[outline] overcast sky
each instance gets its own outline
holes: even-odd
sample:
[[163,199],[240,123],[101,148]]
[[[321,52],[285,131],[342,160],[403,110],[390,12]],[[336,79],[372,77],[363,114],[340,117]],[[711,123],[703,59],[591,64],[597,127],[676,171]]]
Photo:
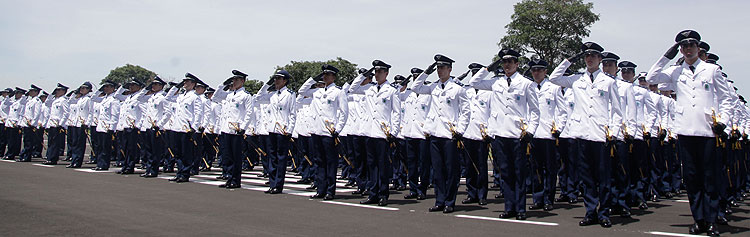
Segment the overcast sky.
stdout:
[[[380,59],[393,65],[390,77],[407,73],[412,66],[424,67],[431,63],[433,54],[441,53],[457,61],[453,74],[461,74],[468,63],[477,62],[487,65],[499,49],[497,43],[505,33],[505,25],[509,23],[515,1],[387,1],[383,0],[309,1],[151,0],[93,1],[0,0],[0,87],[28,87],[32,82],[49,91],[58,82],[75,88],[85,81],[97,83],[114,68],[128,63],[142,66],[159,74],[162,78],[176,80],[189,71],[213,86],[230,76],[233,68],[250,74],[250,78],[267,78],[276,67],[293,61],[324,60],[341,57],[359,65],[369,65],[373,59]],[[646,71],[674,42],[675,34],[684,29],[696,29],[720,58],[719,62],[740,90],[750,84],[743,79],[749,74],[744,71],[747,40],[750,35],[746,24],[750,23],[750,1],[594,1],[594,12],[600,15],[600,20],[591,27],[591,35],[584,40],[598,42],[606,49],[638,64],[637,71]]]

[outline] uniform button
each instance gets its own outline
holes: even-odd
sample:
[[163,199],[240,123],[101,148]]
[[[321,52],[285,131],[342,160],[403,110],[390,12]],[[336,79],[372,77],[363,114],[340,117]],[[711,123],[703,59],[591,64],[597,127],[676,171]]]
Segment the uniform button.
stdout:
[[695,107],[697,105],[693,104],[692,107]]
[[593,99],[593,97],[590,97],[590,99]]

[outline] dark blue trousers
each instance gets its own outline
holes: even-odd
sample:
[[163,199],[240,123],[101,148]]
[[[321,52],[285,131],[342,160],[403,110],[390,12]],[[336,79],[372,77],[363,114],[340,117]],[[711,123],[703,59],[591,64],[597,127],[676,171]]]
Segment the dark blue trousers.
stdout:
[[100,147],[100,151],[97,156],[97,168],[105,169],[109,169],[111,160],[114,155],[115,150],[114,147],[114,142],[115,140],[113,131],[104,132],[98,133],[99,135],[100,143],[99,141]]
[[14,127],[12,128],[6,128],[5,132],[7,136],[8,143],[7,148],[7,152],[5,153],[5,157],[12,159],[17,157],[15,156],[19,156],[21,150],[22,138],[22,130],[18,127]]
[[348,135],[351,139],[351,144],[352,155],[351,159],[352,163],[352,170],[351,174],[354,178],[357,184],[358,190],[366,190],[369,184],[369,170],[367,164],[367,153],[366,149],[367,145],[367,137],[360,136],[356,136]]
[[245,141],[243,135],[221,133],[220,136],[219,148],[222,154],[222,161],[224,162],[224,166],[228,172],[224,174],[227,178],[226,185],[241,185],[241,174],[243,161],[247,159],[245,153],[243,152],[245,147]]
[[580,159],[579,174],[584,186],[584,202],[586,210],[586,217],[597,220],[604,219],[609,219],[607,200],[609,199],[611,184],[610,176],[612,164],[612,157],[610,157],[609,150],[605,150],[604,142],[598,142],[578,139],[578,156]]
[[488,187],[488,143],[481,140],[464,139],[464,143],[468,156],[465,160],[466,174],[466,187],[469,198],[478,199],[487,199]]
[[531,167],[533,180],[532,184],[533,196],[533,202],[540,204],[553,204],[556,191],[557,178],[557,174],[560,164],[560,160],[555,143],[555,139],[534,139],[532,142],[533,146],[532,153],[532,162]]
[[430,150],[432,167],[433,171],[435,192],[436,195],[435,206],[455,206],[457,192],[460,179],[460,168],[458,150],[456,141],[446,138],[431,137],[430,142]]
[[4,123],[0,123],[0,158],[4,157],[5,155],[6,148],[8,143],[8,138],[6,130],[5,125]]
[[283,189],[286,173],[286,166],[290,158],[290,142],[289,137],[274,133],[269,134],[270,141],[268,145],[269,165],[268,164],[269,169],[268,174],[269,174],[270,188]]
[[65,143],[65,134],[63,131],[62,127],[52,127],[48,129],[48,134],[47,138],[48,138],[46,154],[46,160],[50,162],[59,162],[59,156],[62,155],[61,149],[64,149]]
[[560,197],[567,197],[570,199],[578,199],[578,188],[580,181],[578,174],[579,161],[577,153],[577,140],[568,138],[559,138],[558,154],[560,155],[562,165],[559,170],[560,184]]
[[23,127],[23,149],[20,154],[19,160],[27,162],[32,160],[31,159],[34,154],[33,154],[37,149],[37,145],[42,143],[36,140],[40,139],[36,131],[40,131],[42,130],[31,127]]
[[526,144],[522,144],[519,138],[514,138],[496,137],[493,142],[494,156],[499,166],[503,183],[502,188],[505,201],[505,208],[505,212],[526,213],[526,181],[528,174],[528,157],[526,154]]
[[126,172],[130,172],[134,171],[135,165],[140,159],[140,141],[139,133],[138,129],[131,128],[127,128],[121,132],[120,139],[121,139],[120,144],[121,145],[120,149],[124,150],[124,154],[125,160],[122,164],[121,171]]
[[691,212],[695,221],[698,222],[704,221],[708,223],[715,223],[719,207],[719,188],[723,181],[719,180],[722,165],[717,158],[718,153],[715,144],[715,138],[709,137],[687,136],[680,135],[678,138],[678,154],[682,160],[683,164],[683,175],[689,200]]
[[635,140],[633,144],[633,151],[628,162],[630,167],[629,174],[630,183],[629,192],[630,192],[629,199],[633,204],[644,203],[647,201],[646,195],[648,191],[650,175],[650,164],[649,160],[651,159],[649,147],[646,141],[642,140]]
[[367,158],[367,164],[369,176],[369,198],[376,200],[388,200],[389,196],[389,182],[392,174],[391,159],[392,161],[391,153],[391,149],[385,139],[381,138],[367,138],[367,144],[366,148]]
[[419,195],[425,195],[431,181],[430,176],[431,167],[431,162],[429,154],[430,150],[429,140],[416,138],[405,138],[404,147],[406,159],[406,165],[409,171],[407,178],[410,192]]
[[81,167],[85,153],[87,137],[86,131],[87,127],[85,125],[82,127],[69,127],[68,129],[69,145],[71,153],[71,166],[77,167]]
[[313,145],[309,148],[313,150],[312,154],[315,154],[314,161],[317,165],[316,175],[317,193],[321,195],[335,195],[336,185],[336,180],[338,160],[338,153],[334,142],[334,138],[332,137],[316,135],[312,135],[312,141]]
[[151,129],[149,129],[144,133],[142,133],[143,144],[144,144],[151,149],[144,149],[145,151],[144,155],[147,162],[146,169],[146,173],[156,175],[159,173],[159,168],[162,162],[166,148],[165,147],[165,140],[163,132]]
[[174,153],[177,166],[178,169],[176,175],[177,178],[189,178],[191,175],[191,170],[192,170],[195,158],[195,150],[196,146],[193,142],[195,133],[175,132],[176,147],[171,151]]
[[608,205],[613,209],[630,211],[629,201],[630,187],[630,180],[629,175],[630,171],[629,160],[631,160],[630,145],[622,141],[617,141],[616,144],[615,158],[613,158],[611,169],[611,193],[609,203]]

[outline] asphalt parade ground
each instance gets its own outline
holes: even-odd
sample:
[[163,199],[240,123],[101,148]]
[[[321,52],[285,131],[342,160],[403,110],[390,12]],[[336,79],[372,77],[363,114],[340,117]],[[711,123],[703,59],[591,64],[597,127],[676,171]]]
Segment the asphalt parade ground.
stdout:
[[[216,169],[191,177],[191,182],[178,184],[166,181],[175,174],[162,174],[156,178],[146,179],[138,176],[144,170],[136,170],[136,174],[116,175],[116,166],[107,171],[92,171],[90,164],[78,169],[65,168],[66,162],[61,162],[57,165],[41,165],[42,159],[37,158],[27,163],[8,161],[0,162],[0,234],[4,236],[75,236],[86,235],[129,236],[139,235],[154,236],[208,236],[250,235],[271,236],[314,236],[327,235],[382,236],[386,235],[413,236],[437,235],[442,236],[490,235],[557,236],[605,236],[662,235],[679,236],[685,234],[692,221],[686,196],[682,194],[672,199],[649,204],[650,208],[646,211],[634,209],[632,218],[612,217],[613,227],[606,229],[596,225],[584,227],[577,226],[585,211],[582,202],[573,205],[557,203],[551,212],[529,210],[525,221],[496,218],[503,207],[503,200],[493,198],[499,190],[491,189],[487,206],[459,204],[466,197],[465,186],[461,185],[455,213],[448,214],[427,212],[434,203],[432,191],[428,191],[428,199],[422,201],[402,199],[407,191],[392,191],[388,206],[360,205],[361,196],[351,194],[352,188],[344,187],[346,180],[338,180],[336,200],[330,201],[308,198],[314,193],[304,188],[308,185],[292,183],[300,178],[288,172],[284,193],[274,195],[264,194],[267,179],[257,177],[261,170],[243,171],[242,188],[233,191],[216,187],[224,182],[214,179],[221,173]],[[750,236],[750,206],[747,202],[734,209],[728,226],[719,226],[723,235]]]

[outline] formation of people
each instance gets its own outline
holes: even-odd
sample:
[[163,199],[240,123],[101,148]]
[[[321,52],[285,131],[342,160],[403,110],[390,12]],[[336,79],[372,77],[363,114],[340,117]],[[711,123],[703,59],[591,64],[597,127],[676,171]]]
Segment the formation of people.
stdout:
[[[323,65],[319,76],[307,79],[297,92],[286,87],[292,76],[286,70],[278,70],[258,92],[247,92],[243,86],[248,75],[236,69],[221,85],[211,87],[189,72],[180,83],[168,83],[156,76],[150,84],[134,79],[121,86],[106,79],[96,91],[89,81],[72,90],[61,83],[49,95],[37,86],[3,90],[0,108],[0,147],[4,158],[23,162],[42,155],[44,134],[48,138],[44,164],[55,165],[61,158],[70,160],[69,168],[81,168],[88,143],[91,148],[88,163],[96,165],[95,170],[109,170],[111,163],[120,168],[117,174],[133,174],[137,164],[145,169],[144,179],[175,171],[174,183],[188,182],[191,176],[213,168],[216,161],[221,169],[222,188],[233,189],[241,187],[242,172],[262,165],[262,176],[269,178],[267,194],[282,193],[288,166],[302,178],[295,182],[307,184],[317,193],[312,198],[335,199],[337,173],[349,181],[345,186],[356,188],[352,195],[363,195],[362,204],[388,205],[392,188],[406,192],[404,199],[428,200],[428,190],[434,187],[434,205],[429,211],[453,213],[461,176],[466,178],[467,198],[460,202],[467,205],[487,205],[489,187],[502,188],[495,198],[503,198],[505,203],[500,218],[526,219],[527,210],[553,211],[555,202],[577,203],[582,198],[586,212],[579,224],[611,227],[610,215],[630,217],[632,208],[648,209],[648,204],[686,191],[695,223],[688,229],[691,234],[719,235],[716,224],[726,224],[731,208],[744,200],[750,187],[748,156],[749,109],[717,62],[718,58],[695,30],[684,30],[676,36],[674,45],[646,72],[636,74],[636,65],[592,42],[582,43],[580,52],[557,65],[549,74],[546,60],[531,58],[526,72],[519,71],[521,53],[507,47],[499,52],[499,59],[485,66],[474,62],[458,77],[451,76],[454,60],[439,54],[426,69],[412,68],[407,77],[398,74],[388,83],[391,65],[375,59],[370,69],[362,68],[353,82],[336,87],[339,69],[330,65]],[[586,65],[580,73],[567,68],[582,60]],[[527,204],[527,192],[532,194],[532,204]],[[679,53],[682,57],[671,64]]]

